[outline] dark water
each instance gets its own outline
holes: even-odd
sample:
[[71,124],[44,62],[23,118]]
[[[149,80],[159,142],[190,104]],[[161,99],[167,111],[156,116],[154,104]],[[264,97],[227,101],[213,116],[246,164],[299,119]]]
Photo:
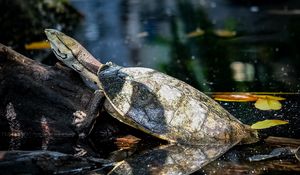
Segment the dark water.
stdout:
[[[300,66],[298,47],[300,43],[299,24],[300,12],[293,10],[300,6],[299,0],[281,2],[277,1],[239,1],[227,0],[173,1],[169,0],[161,1],[152,0],[140,1],[133,0],[123,1],[71,0],[72,4],[86,17],[75,32],[75,36],[98,58],[103,62],[111,61],[124,66],[142,66],[154,68],[167,73],[187,82],[204,91],[269,91],[298,92],[300,72],[296,69]],[[236,32],[236,36],[226,37],[215,36],[214,31],[219,29]],[[196,30],[198,27],[206,32],[202,35],[197,37],[187,37],[188,34]]]
[[[229,112],[245,123],[251,124],[258,120],[271,119],[288,120],[289,124],[261,131],[263,137],[269,135],[285,137],[300,138],[300,111],[299,97],[300,85],[300,31],[300,0],[280,1],[276,0],[158,0],[124,0],[70,0],[70,4],[73,10],[67,10],[71,14],[76,10],[80,12],[82,17],[66,16],[57,19],[56,15],[64,13],[53,9],[53,13],[39,13],[40,7],[28,18],[19,18],[19,14],[5,13],[0,17],[1,27],[0,41],[33,58],[40,60],[46,55],[50,54],[50,60],[45,63],[57,61],[49,51],[26,51],[17,45],[45,39],[43,28],[56,28],[63,31],[77,39],[97,58],[104,63],[110,61],[123,66],[140,66],[153,68],[185,81],[203,92],[234,91],[241,91],[291,93],[287,95],[279,95],[287,98],[282,104],[282,109],[277,111],[262,111],[254,108],[254,103],[239,103],[225,102],[221,103]],[[36,149],[41,146],[36,140],[32,140],[17,146],[17,149],[29,150]],[[60,148],[62,141],[58,139],[50,149],[68,153],[72,153],[72,148]],[[8,9],[21,1],[5,1],[1,3],[3,10]],[[10,140],[6,138],[0,146],[2,150],[10,149]],[[29,3],[27,8],[31,7],[35,9],[34,3]],[[114,143],[108,142],[104,145],[108,148]],[[68,146],[73,145],[75,141],[71,140]],[[97,150],[105,154],[106,150]],[[26,22],[29,18],[32,25]],[[224,33],[216,34],[218,30]]]
[[[111,61],[123,66],[140,66],[154,68],[180,79],[203,91],[237,91],[272,92],[289,92],[293,94],[287,96],[288,100],[283,102],[283,108],[279,111],[262,111],[255,109],[253,103],[222,103],[232,114],[247,124],[251,124],[258,120],[271,119],[289,120],[291,125],[274,128],[270,131],[266,130],[269,134],[275,131],[282,136],[299,138],[298,119],[300,80],[300,57],[300,52],[298,48],[300,44],[300,14],[297,10],[300,5],[300,1],[294,0],[284,1],[245,1],[223,0],[202,0],[180,1],[166,0],[162,1],[152,0],[141,1],[133,0],[123,1],[71,0],[72,4],[86,17],[75,31],[74,37],[79,39],[96,58],[103,62]],[[215,34],[216,29],[235,32],[232,36],[219,36]],[[199,36],[187,37],[190,33],[195,31],[200,28],[205,33]]]
[[[103,62],[111,61],[123,66],[141,66],[154,68],[185,81],[203,91],[251,91],[298,92],[300,86],[299,82],[300,72],[298,68],[300,65],[298,48],[300,44],[299,23],[300,14],[298,8],[300,8],[300,2],[296,0],[281,1],[277,0],[273,1],[269,0],[255,1],[245,0],[241,1],[233,0],[146,0],[142,1],[134,0],[123,1],[119,0],[110,1],[106,0],[70,0],[70,4],[64,5],[61,0],[45,1],[30,0],[25,2],[20,0],[2,0],[0,4],[1,15],[0,20],[0,28],[2,32],[0,36],[0,42],[8,45],[32,58],[42,60],[49,52],[24,49],[24,45],[36,41],[45,40],[44,28],[55,28],[63,31],[79,40],[93,55]],[[53,64],[56,60],[53,55],[43,62]],[[197,36],[191,36],[197,29],[203,32]],[[221,30],[224,34],[215,34]]]

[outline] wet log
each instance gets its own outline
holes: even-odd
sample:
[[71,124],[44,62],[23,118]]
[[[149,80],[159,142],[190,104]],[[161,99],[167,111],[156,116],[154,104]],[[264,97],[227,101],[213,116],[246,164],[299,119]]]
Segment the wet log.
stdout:
[[74,175],[83,174],[96,174],[101,175],[106,174],[103,168],[111,167],[115,164],[113,162],[104,159],[91,157],[80,157],[68,154],[52,151],[39,150],[37,151],[0,151],[0,175],[28,174],[34,175],[45,174],[65,174],[69,175],[74,174]]
[[293,147],[299,147],[300,145],[300,139],[288,138],[282,137],[278,137],[270,136],[263,140],[268,144],[273,145],[281,145]]
[[90,161],[86,158],[77,157],[70,155],[57,152],[47,151],[0,151],[0,170],[1,168],[0,174],[6,175],[15,174],[74,174],[83,173],[95,168],[97,163]]
[[[282,174],[286,173],[299,174],[300,172],[300,160],[299,156],[300,148],[300,144],[299,139],[279,137],[273,136],[269,136],[261,142],[257,144],[251,145],[245,145],[238,147],[234,147],[221,158],[217,160],[202,168],[203,174],[211,175],[211,174],[215,175],[248,174]],[[254,161],[250,159],[259,155],[275,155],[269,158]],[[273,151],[281,149],[281,153],[278,152],[276,153]],[[229,153],[234,152],[235,154]]]
[[49,141],[55,140],[54,137],[75,137],[76,133],[72,124],[73,120],[73,113],[78,110],[85,111],[94,91],[85,86],[83,82],[77,74],[71,70],[59,64],[52,66],[44,65],[28,58],[1,44],[0,45],[0,133],[0,137],[11,137],[10,145],[5,144],[2,138],[0,142],[0,149],[18,149],[22,144],[22,138],[29,137],[36,138],[34,144],[44,145],[49,145]]
[[219,160],[215,161],[208,165],[203,168],[203,170],[204,174],[211,175],[223,175],[242,174],[251,174],[255,175],[267,173],[265,174],[283,174],[288,173],[295,174],[299,174],[300,170],[300,164],[297,160],[293,159],[287,160],[283,160],[279,159],[281,160],[273,160],[257,162],[253,163],[241,162],[225,161]]

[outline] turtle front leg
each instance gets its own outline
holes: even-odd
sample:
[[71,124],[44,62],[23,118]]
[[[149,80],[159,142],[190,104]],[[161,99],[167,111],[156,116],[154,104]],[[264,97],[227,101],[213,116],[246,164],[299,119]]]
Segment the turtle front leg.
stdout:
[[99,90],[96,90],[94,93],[93,97],[90,100],[88,104],[86,109],[83,111],[77,111],[73,113],[74,118],[72,124],[76,127],[76,131],[77,131],[80,137],[85,137],[90,134],[91,131],[93,127],[95,119],[97,118],[102,107],[105,98],[104,97],[103,91]]

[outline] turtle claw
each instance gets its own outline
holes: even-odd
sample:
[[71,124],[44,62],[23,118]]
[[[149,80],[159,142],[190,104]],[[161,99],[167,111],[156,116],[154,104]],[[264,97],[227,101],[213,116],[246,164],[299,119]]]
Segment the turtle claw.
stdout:
[[78,139],[76,145],[73,147],[74,151],[74,156],[79,157],[99,157],[99,155],[97,153],[93,151],[92,147],[88,146],[90,142],[89,140],[85,139]]
[[99,113],[99,109],[101,109],[101,106],[103,102],[103,98],[102,97],[104,96],[102,91],[98,90],[96,90],[93,96],[87,105],[87,108],[84,110],[79,110],[73,113],[74,118],[73,119],[72,125],[75,126],[77,132],[81,138],[88,136],[93,127],[93,124],[96,118],[98,117]]
[[85,148],[80,147],[76,147],[73,149],[77,152],[73,155],[77,157],[82,157],[86,155],[87,154],[87,150],[83,149]]
[[73,113],[74,118],[73,119],[72,125],[76,126],[76,128],[80,128],[83,124],[83,122],[87,115],[85,112],[81,111],[77,111]]
[[75,126],[77,132],[79,137],[81,138],[85,138],[89,133],[90,132],[86,131],[91,129],[87,129],[88,126],[86,122],[87,114],[83,111],[77,111],[73,113],[74,119],[73,117],[72,125]]

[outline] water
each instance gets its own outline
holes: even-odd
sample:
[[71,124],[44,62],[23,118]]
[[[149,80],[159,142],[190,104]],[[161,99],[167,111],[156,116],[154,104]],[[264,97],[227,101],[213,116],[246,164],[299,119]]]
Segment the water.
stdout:
[[[205,0],[197,1],[173,1],[169,0],[161,1],[154,1],[150,0],[142,1],[131,0],[127,1],[101,1],[93,0],[89,1],[77,0],[71,0],[72,4],[85,16],[84,20],[77,29],[74,36],[82,42],[94,56],[103,62],[111,61],[123,66],[141,66],[154,68],[183,80],[204,91],[268,91],[299,92],[299,72],[297,68],[300,64],[298,60],[299,55],[298,48],[300,38],[298,33],[299,15],[294,10],[300,3],[296,1],[291,1],[271,3],[267,1],[263,3],[237,3],[236,1],[216,0],[209,1]],[[218,36],[214,34],[215,30],[222,30],[236,32],[234,36]],[[199,28],[205,31],[204,35],[188,38],[187,35]]]
[[[47,17],[52,20],[57,19],[55,16],[44,14],[33,15],[35,20],[30,19],[34,26],[24,20],[20,28],[13,19],[6,16],[18,17],[12,14],[1,17],[1,30],[6,32],[6,35],[0,35],[0,41],[33,58],[39,59],[51,51],[32,51],[28,52],[16,45],[44,39],[43,28],[55,28],[60,29],[77,39],[99,60],[104,63],[110,61],[123,66],[140,66],[153,68],[182,80],[207,93],[221,91],[242,91],[286,93],[290,95],[279,95],[287,98],[282,104],[282,109],[277,111],[261,111],[255,108],[253,103],[235,103],[229,102],[221,103],[228,111],[246,124],[251,124],[257,121],[267,119],[273,119],[288,120],[289,124],[261,131],[263,138],[269,135],[284,137],[299,138],[300,134],[299,125],[299,111],[300,69],[299,53],[300,37],[299,31],[300,23],[300,1],[294,0],[283,1],[275,0],[256,1],[218,0],[145,0],[141,1],[135,0],[111,0],[70,0],[71,5],[82,14],[83,18],[77,21],[66,21],[67,17],[53,22],[38,22]],[[62,138],[48,141],[42,138],[18,141],[4,137],[0,146],[1,150],[16,149],[29,150],[40,149],[57,150],[67,153],[74,153],[75,140]],[[94,138],[93,149],[102,155],[107,156],[117,149],[111,138],[120,133],[113,130],[118,127],[108,125],[113,121],[103,122],[100,128],[105,128],[98,133],[94,133]],[[245,150],[237,147],[224,156],[234,163],[241,161],[240,156],[245,156]],[[128,128],[121,132],[122,136],[132,132]],[[56,62],[54,56],[50,54],[50,61],[45,62]],[[261,151],[259,147],[252,150]],[[139,132],[142,138],[147,137]],[[224,163],[222,158],[219,162]],[[6,4],[8,10],[10,6]]]

